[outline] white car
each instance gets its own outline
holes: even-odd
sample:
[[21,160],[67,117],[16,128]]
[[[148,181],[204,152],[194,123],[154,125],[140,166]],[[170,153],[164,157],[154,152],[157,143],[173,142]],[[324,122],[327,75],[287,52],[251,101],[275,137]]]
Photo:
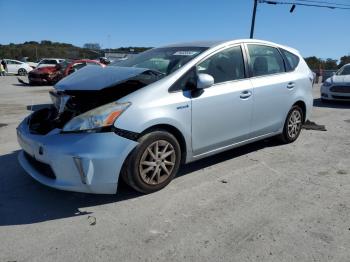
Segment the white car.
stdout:
[[249,39],[220,42],[197,42],[171,45],[146,51],[126,60],[105,67],[97,66],[87,66],[59,81],[50,93],[54,105],[37,111],[22,121],[17,130],[18,141],[23,150],[19,155],[20,164],[33,178],[46,185],[59,189],[91,193],[116,193],[120,178],[136,190],[145,193],[150,193],[165,187],[176,175],[182,163],[189,163],[217,153],[272,136],[278,136],[284,144],[294,142],[300,134],[303,123],[308,120],[313,105],[312,88],[313,74],[297,50],[269,42]]
[[350,101],[350,63],[345,65],[341,68],[331,77],[326,80],[321,87],[321,100],[324,101],[332,100],[339,101]]
[[37,64],[36,68],[51,66],[53,66],[53,67],[62,62],[66,60],[65,59],[49,58],[44,58]]
[[32,67],[28,65],[29,64],[17,60],[5,59],[4,59],[7,66],[7,73],[12,74],[17,74],[22,76],[27,74],[28,73],[32,70]]

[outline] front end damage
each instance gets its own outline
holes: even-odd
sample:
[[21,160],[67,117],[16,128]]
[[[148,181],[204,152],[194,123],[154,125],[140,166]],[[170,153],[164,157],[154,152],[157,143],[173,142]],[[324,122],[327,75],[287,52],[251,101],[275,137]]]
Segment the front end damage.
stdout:
[[56,88],[54,91],[50,91],[50,96],[53,103],[50,107],[39,110],[33,113],[28,120],[30,133],[36,134],[45,135],[55,129],[62,129],[67,122],[73,118],[95,108],[117,100],[147,85],[156,81],[160,78],[159,74],[149,70],[144,70],[142,73],[122,81],[120,81],[107,87],[96,90],[89,89],[89,90],[74,89],[68,88],[64,90]]
[[23,150],[19,155],[19,162],[26,172],[39,182],[48,186],[64,190],[92,193],[102,193],[111,194],[116,192],[118,183],[119,174],[125,159],[131,151],[137,144],[137,134],[116,128],[99,132],[81,132],[71,133],[61,132],[64,126],[75,117],[95,108],[117,100],[157,80],[161,77],[156,73],[149,70],[138,70],[138,74],[130,76],[126,79],[120,79],[104,87],[84,90],[79,84],[79,88],[73,88],[66,81],[62,83],[68,87],[63,90],[62,86],[55,86],[55,91],[49,92],[53,103],[50,107],[38,110],[24,120],[17,128],[17,139]]

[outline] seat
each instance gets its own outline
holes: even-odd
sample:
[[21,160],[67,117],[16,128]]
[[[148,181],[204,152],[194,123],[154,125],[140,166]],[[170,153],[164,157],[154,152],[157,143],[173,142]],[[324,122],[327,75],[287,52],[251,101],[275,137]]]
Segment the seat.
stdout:
[[266,57],[260,56],[255,58],[254,64],[253,66],[254,76],[258,76],[268,74],[268,63]]
[[236,74],[235,65],[233,62],[233,60],[228,57],[224,56],[219,56],[212,60],[211,61],[206,72],[212,76],[213,76],[215,84],[216,83],[218,83],[228,81],[235,79],[236,79]]

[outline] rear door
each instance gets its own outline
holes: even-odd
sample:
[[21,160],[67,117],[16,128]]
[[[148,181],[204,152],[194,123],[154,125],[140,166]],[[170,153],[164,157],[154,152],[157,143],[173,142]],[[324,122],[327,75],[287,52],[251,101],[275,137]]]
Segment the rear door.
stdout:
[[283,125],[287,114],[293,101],[293,95],[295,91],[295,81],[292,74],[287,74],[283,58],[279,50],[272,46],[257,44],[246,44],[249,59],[251,80],[254,90],[254,104],[252,122],[252,136],[256,137],[275,132],[279,130]]
[[202,90],[202,93],[192,97],[192,146],[194,155],[199,155],[228,146],[247,139],[250,137],[250,126],[253,106],[252,87],[250,80],[246,78],[244,59],[241,46],[239,45],[227,48],[212,55],[197,65],[197,73],[205,73],[214,77],[214,85],[206,89]]
[[18,62],[17,62],[13,60],[8,60],[6,61],[7,65],[7,69],[8,73],[15,74],[18,72]]

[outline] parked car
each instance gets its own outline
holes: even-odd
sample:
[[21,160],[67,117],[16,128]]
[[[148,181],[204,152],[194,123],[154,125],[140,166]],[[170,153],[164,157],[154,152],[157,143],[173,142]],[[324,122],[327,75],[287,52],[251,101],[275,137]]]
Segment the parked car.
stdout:
[[22,122],[17,129],[17,137],[22,150],[19,155],[19,163],[33,178],[48,186],[65,190],[94,193],[116,193],[119,177],[136,190],[145,193],[153,192],[166,186],[174,177],[178,171],[181,163],[188,163],[226,150],[269,137],[277,136],[287,144],[298,139],[303,122],[309,117],[313,102],[312,91],[312,73],[300,54],[291,48],[269,42],[254,40],[237,40],[224,42],[200,42],[167,46],[150,50],[124,61],[105,67],[86,67],[60,81],[50,93],[54,106],[36,111]]
[[350,101],[350,64],[347,64],[342,67],[331,77],[326,80],[322,85],[320,90],[321,94],[321,100],[325,102],[330,100],[337,101]]
[[65,61],[65,59],[51,58],[44,58],[39,61],[39,62],[36,66],[36,68],[44,67],[48,67],[49,66],[54,67],[58,64]]
[[28,65],[34,69],[38,66],[38,62],[31,62],[29,61],[25,63],[29,64]]
[[29,82],[30,85],[34,85],[49,84],[49,85],[57,83],[60,80],[70,74],[82,68],[87,65],[96,65],[104,67],[105,65],[99,62],[94,60],[82,59],[83,60],[65,61],[60,63],[55,66],[39,67],[30,72],[28,76]]
[[21,76],[23,76],[30,72],[32,69],[28,64],[17,60],[8,59],[4,59],[5,63],[6,61],[7,69],[7,73],[12,74],[17,74]]

